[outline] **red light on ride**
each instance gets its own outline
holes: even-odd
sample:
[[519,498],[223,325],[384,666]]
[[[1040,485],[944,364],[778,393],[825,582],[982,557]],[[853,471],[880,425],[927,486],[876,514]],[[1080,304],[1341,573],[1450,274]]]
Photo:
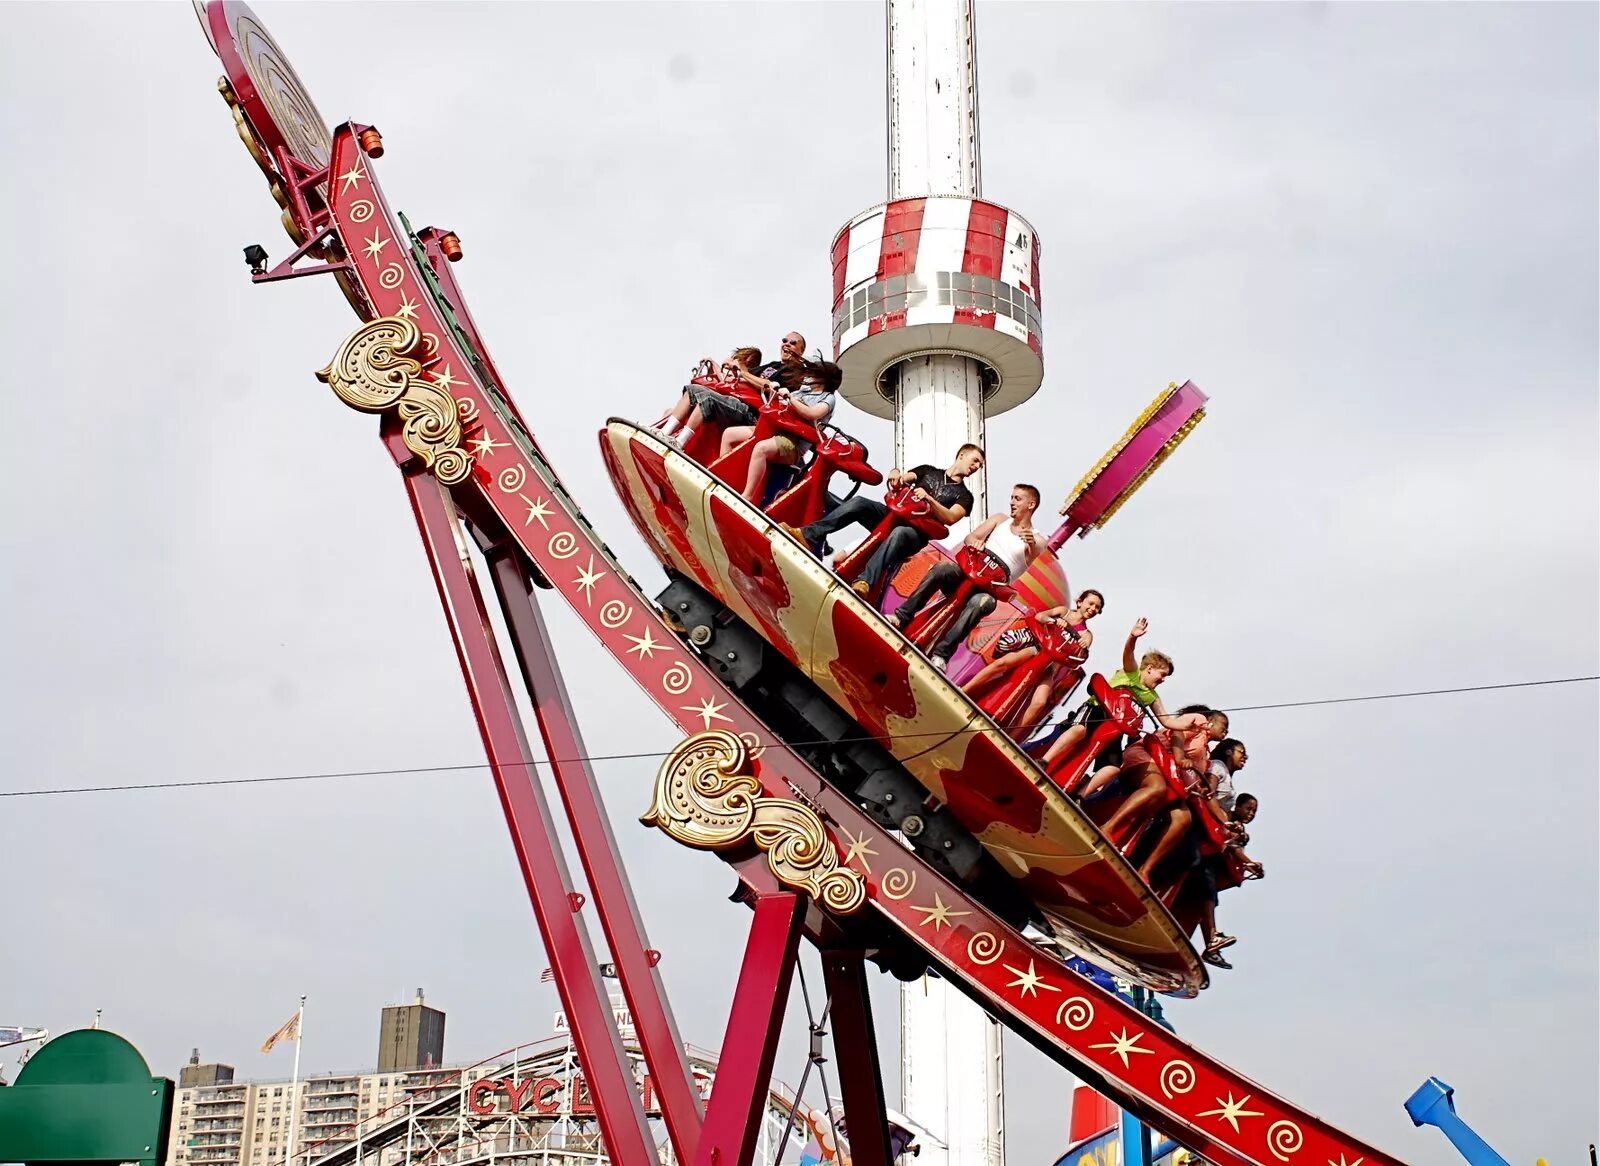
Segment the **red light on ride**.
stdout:
[[363,151],[371,158],[382,158],[384,151],[382,135],[376,128],[369,127],[361,131],[359,135],[359,144]]
[[445,258],[450,262],[458,262],[462,257],[463,252],[459,238],[453,231],[443,235],[439,240],[440,249]]

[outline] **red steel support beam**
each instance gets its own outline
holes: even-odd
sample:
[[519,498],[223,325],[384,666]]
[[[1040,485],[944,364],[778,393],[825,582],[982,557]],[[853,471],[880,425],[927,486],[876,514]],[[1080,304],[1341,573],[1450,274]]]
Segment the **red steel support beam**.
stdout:
[[610,1157],[623,1166],[656,1166],[659,1161],[590,941],[576,910],[581,902],[565,863],[478,585],[463,554],[454,507],[433,475],[414,468],[403,477],[450,627],[508,826],[573,1037]]
[[645,927],[620,859],[618,848],[525,563],[513,548],[491,550],[488,560],[492,576],[584,870],[653,1081],[663,1118],[679,1162],[692,1161],[700,1135],[704,1112],[649,944]]
[[781,1027],[795,966],[806,901],[791,893],[758,896],[739,980],[727,1026],[704,1129],[693,1160],[695,1166],[750,1166],[757,1146]]
[[830,1019],[852,1166],[892,1166],[881,1074],[865,966],[860,952],[826,951],[822,953],[823,972],[830,1003]]

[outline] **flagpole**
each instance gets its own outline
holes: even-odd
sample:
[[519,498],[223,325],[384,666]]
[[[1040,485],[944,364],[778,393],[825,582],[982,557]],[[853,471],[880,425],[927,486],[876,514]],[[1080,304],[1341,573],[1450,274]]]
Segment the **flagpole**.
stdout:
[[291,1166],[294,1144],[298,1106],[298,1077],[300,1065],[301,1048],[303,1043],[303,1024],[306,996],[301,995],[296,1027],[295,1052],[290,1097],[288,1135],[285,1150],[285,1166]]

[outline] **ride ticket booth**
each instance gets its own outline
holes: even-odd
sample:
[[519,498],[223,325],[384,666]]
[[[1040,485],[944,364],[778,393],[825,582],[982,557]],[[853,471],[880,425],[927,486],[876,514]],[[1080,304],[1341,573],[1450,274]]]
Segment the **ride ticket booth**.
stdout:
[[65,1033],[44,1045],[21,1070],[14,1084],[0,1089],[0,1163],[137,1163],[141,1166],[159,1166],[166,1158],[175,1086],[170,1079],[153,1077],[143,1056],[125,1039],[102,1029],[84,1029]]

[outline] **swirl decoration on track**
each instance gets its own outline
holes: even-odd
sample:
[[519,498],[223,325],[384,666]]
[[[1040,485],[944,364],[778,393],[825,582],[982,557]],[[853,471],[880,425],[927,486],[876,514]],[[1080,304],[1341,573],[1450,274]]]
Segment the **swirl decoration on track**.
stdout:
[[916,872],[897,867],[886,872],[880,884],[882,892],[888,899],[895,901],[903,900],[914,890],[916,883]]
[[1168,1062],[1162,1069],[1159,1080],[1161,1089],[1167,1098],[1172,1099],[1179,1095],[1188,1093],[1193,1089],[1195,1082],[1195,1072],[1192,1065],[1180,1059],[1175,1059]]
[[1303,1144],[1303,1134],[1300,1128],[1295,1122],[1285,1119],[1274,1122],[1268,1129],[1267,1138],[1268,1146],[1273,1155],[1281,1161],[1287,1162],[1292,1154],[1300,1150]]
[[1074,996],[1065,1000],[1058,1006],[1055,1016],[1056,1023],[1071,1031],[1080,1032],[1086,1029],[1094,1019],[1095,1012],[1092,1002],[1083,996]]
[[815,811],[797,801],[761,796],[761,784],[750,772],[749,751],[741,738],[725,730],[707,730],[684,739],[666,758],[659,770],[650,809],[640,819],[646,826],[655,826],[680,843],[697,849],[723,851],[751,840],[766,856],[771,870],[784,885],[807,894],[833,913],[848,914],[858,910],[866,901],[866,883],[856,871],[840,867],[836,850]]
[[604,603],[599,612],[599,619],[602,625],[608,629],[614,630],[624,625],[632,618],[634,611],[632,606],[619,599],[611,599]]
[[461,447],[462,430],[455,400],[447,393],[421,377],[421,365],[413,356],[421,342],[419,330],[410,320],[399,317],[381,317],[357,328],[341,345],[329,365],[316,373],[346,404],[362,412],[380,414],[393,410],[401,417],[403,441],[446,486],[464,481],[471,469],[472,457]]
[[1004,949],[1004,942],[993,933],[988,931],[980,931],[973,935],[968,942],[967,954],[970,961],[979,966],[987,966],[998,960]]

